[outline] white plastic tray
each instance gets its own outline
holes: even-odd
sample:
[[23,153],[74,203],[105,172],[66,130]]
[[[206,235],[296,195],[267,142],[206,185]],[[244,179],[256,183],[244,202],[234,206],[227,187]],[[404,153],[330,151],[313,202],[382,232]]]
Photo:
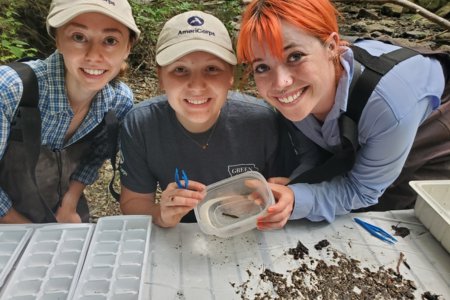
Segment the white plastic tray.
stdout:
[[77,282],[89,244],[93,229],[93,225],[89,224],[65,224],[63,225],[52,225],[37,229],[33,235],[23,254],[17,267],[2,296],[2,300],[63,300],[71,298]]
[[442,243],[443,247],[450,253],[450,180],[441,180],[439,181],[411,181],[410,184],[418,194],[415,206],[415,214],[427,229],[429,229],[433,236]]
[[0,286],[1,288],[6,278],[19,255],[29,238],[33,230],[34,229],[29,228],[11,227],[5,227],[8,225],[0,226]]
[[147,258],[149,246],[151,226],[152,221],[151,216],[112,216],[108,217],[103,217],[99,219],[94,233],[84,267],[79,280],[73,299],[78,300],[105,300],[109,299],[114,300],[138,300],[142,298],[141,290],[144,284],[144,273],[147,262]]

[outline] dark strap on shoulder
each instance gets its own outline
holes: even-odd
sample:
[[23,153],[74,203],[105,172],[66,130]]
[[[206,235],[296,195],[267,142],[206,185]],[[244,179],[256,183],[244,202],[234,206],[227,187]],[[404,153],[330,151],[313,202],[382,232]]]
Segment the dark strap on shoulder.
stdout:
[[17,62],[14,62],[8,65],[16,71],[23,83],[23,93],[21,98],[16,116],[20,116],[21,121],[23,142],[25,147],[29,169],[32,179],[37,188],[39,195],[39,199],[46,215],[46,221],[53,223],[57,222],[56,218],[44,199],[37,184],[35,172],[40,153],[41,139],[41,118],[40,111],[38,107],[39,99],[39,88],[37,79],[35,74],[31,67],[25,64]]
[[21,79],[23,83],[23,91],[19,106],[24,107],[38,107],[39,99],[39,88],[37,78],[34,72],[30,66],[26,64],[18,62],[13,62],[8,64],[8,66],[15,70]]
[[289,182],[289,184],[302,183],[314,184],[330,180],[335,177],[347,173],[352,169],[356,159],[356,155],[355,154],[357,150],[358,140],[358,136],[357,127],[351,119],[344,115],[342,115],[338,121],[339,128],[341,136],[340,137],[342,147],[341,151],[334,155],[321,165],[315,167],[302,173]]
[[113,168],[113,175],[109,185],[109,190],[111,194],[115,199],[116,201],[120,201],[120,194],[115,191],[113,185],[115,180],[116,170],[116,157],[118,150],[118,143],[119,127],[119,123],[114,110],[109,110],[105,116],[105,120],[107,128],[108,140],[108,145],[110,153],[111,164]]
[[413,50],[405,48],[401,48],[392,52],[377,57],[371,55],[365,50],[354,45],[352,48],[354,55],[354,59],[361,63],[365,68],[364,72],[361,75],[356,82],[353,90],[348,99],[346,115],[352,119],[358,125],[363,110],[373,91],[383,76],[399,63],[414,56],[419,55],[419,53]]
[[[352,49],[354,54],[354,75],[350,87],[349,97],[347,105],[347,111],[341,115],[338,121],[342,150],[333,156],[323,164],[307,171],[294,178],[289,184],[302,183],[307,183],[312,184],[330,180],[334,177],[348,173],[353,167],[356,160],[356,153],[359,147],[358,136],[358,124],[363,110],[370,96],[382,77],[396,65],[402,61],[419,54],[414,50],[403,48],[384,54],[379,57],[373,56],[363,49],[353,45]],[[365,67],[364,71],[360,74],[361,64]]]

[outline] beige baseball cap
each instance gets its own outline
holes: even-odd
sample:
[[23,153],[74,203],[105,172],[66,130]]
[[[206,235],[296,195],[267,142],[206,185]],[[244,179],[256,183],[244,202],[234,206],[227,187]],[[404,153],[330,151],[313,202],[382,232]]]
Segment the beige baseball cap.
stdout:
[[210,53],[224,60],[232,65],[236,65],[237,61],[228,32],[223,23],[215,17],[209,14],[199,11],[190,11],[177,15],[166,22],[159,36],[156,48],[156,62],[161,66],[165,66],[190,53],[197,51],[202,51]]
[[139,37],[140,31],[136,25],[133,17],[131,8],[127,0],[53,0],[50,7],[50,11],[46,23],[47,30],[50,36],[54,37],[51,32],[51,27],[58,28],[77,16],[84,13],[95,12],[101,13],[110,17],[125,25],[136,34],[136,41]]

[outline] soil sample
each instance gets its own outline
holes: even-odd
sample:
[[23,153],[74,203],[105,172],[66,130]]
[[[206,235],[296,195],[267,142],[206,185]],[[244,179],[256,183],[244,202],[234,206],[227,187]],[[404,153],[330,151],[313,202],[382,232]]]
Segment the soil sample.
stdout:
[[410,234],[410,230],[408,228],[404,227],[400,227],[393,225],[391,227],[395,232],[394,236],[401,236],[403,238],[409,235]]
[[[391,268],[385,269],[384,265],[375,270],[361,267],[359,261],[331,247],[327,248],[328,259],[333,264],[328,264],[323,260],[309,256],[307,248],[299,241],[296,248],[290,248],[288,253],[294,256],[295,260],[302,259],[301,267],[291,270],[287,270],[285,275],[278,273],[266,268],[262,268],[262,273],[252,276],[243,284],[239,286],[231,285],[237,288],[236,293],[240,293],[243,300],[253,299],[258,300],[283,299],[287,300],[306,299],[340,299],[415,299],[414,292],[417,288],[415,282],[405,278]],[[422,293],[422,299],[443,299],[430,292]],[[318,248],[330,245],[326,239],[317,244]],[[259,280],[255,285],[258,290],[255,292],[253,286],[249,281]]]
[[299,258],[303,259],[305,254],[307,255],[309,254],[309,250],[300,242],[302,241],[298,241],[297,246],[296,248],[291,248],[288,250],[288,254],[293,255],[295,260],[298,260]]

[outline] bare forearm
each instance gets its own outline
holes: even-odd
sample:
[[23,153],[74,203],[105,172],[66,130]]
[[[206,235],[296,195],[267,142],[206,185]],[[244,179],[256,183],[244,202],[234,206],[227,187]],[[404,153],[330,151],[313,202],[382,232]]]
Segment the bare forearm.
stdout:
[[11,208],[11,209],[4,217],[0,219],[0,223],[5,224],[14,224],[29,223],[33,223],[19,213],[13,208]]
[[146,199],[130,199],[125,202],[121,203],[121,210],[124,215],[152,215],[152,222],[157,225],[163,227],[168,227],[162,222],[161,215],[161,209],[160,205]]
[[76,208],[78,201],[82,194],[86,186],[83,184],[77,181],[74,180],[70,182],[69,189],[66,193],[63,198],[62,206],[67,206],[74,207]]

